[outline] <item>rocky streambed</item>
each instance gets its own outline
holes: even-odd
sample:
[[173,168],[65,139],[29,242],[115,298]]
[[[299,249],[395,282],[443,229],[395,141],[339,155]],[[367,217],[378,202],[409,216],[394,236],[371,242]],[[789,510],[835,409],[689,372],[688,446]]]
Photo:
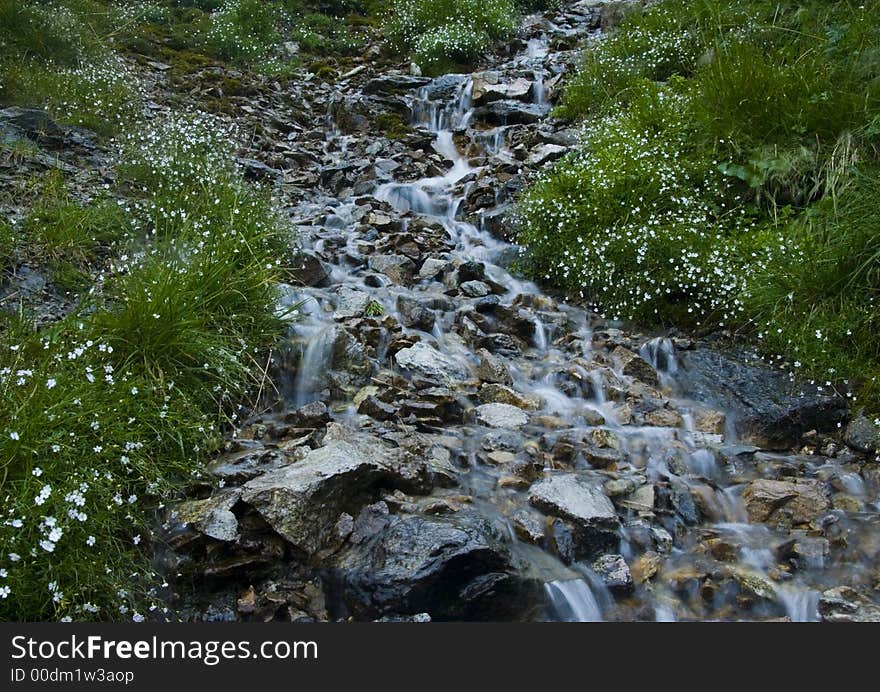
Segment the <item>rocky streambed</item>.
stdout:
[[[880,475],[873,424],[851,416],[843,399],[766,366],[749,350],[679,336],[642,334],[555,299],[508,270],[517,255],[506,214],[529,172],[564,154],[577,138],[570,125],[549,116],[561,77],[577,58],[576,42],[600,27],[600,6],[584,1],[562,12],[528,18],[521,37],[487,71],[429,79],[394,70],[355,69],[336,84],[325,115],[301,127],[289,150],[300,166],[283,187],[301,239],[297,286],[286,286],[283,304],[301,310],[273,375],[278,392],[269,411],[249,420],[185,500],[170,507],[161,518],[165,549],[157,560],[171,578],[172,602],[186,618],[269,620],[659,620],[718,619],[863,620],[880,618],[876,586],[880,577]],[[392,140],[372,127],[381,113],[394,113],[413,125]],[[253,175],[273,177],[277,172],[253,161]]]

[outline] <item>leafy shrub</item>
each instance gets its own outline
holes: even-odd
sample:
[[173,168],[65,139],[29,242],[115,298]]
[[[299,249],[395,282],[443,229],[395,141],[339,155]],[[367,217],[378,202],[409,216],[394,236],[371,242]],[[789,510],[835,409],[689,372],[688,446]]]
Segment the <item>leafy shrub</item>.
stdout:
[[518,18],[516,6],[512,0],[491,0],[485,3],[474,0],[394,0],[384,17],[383,28],[390,44],[397,49],[413,51],[420,66],[429,72],[436,73],[441,71],[438,67],[458,63],[468,63],[476,59],[481,52],[491,47],[492,43],[510,37],[518,28]]

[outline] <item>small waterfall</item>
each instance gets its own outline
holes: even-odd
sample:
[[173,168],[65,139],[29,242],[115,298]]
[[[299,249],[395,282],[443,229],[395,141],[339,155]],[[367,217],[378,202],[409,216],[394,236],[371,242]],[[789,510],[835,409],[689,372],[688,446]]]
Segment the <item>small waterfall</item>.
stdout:
[[295,407],[301,406],[314,400],[324,385],[324,375],[329,368],[336,332],[332,325],[324,325],[311,330],[306,335],[307,343],[298,367],[297,374],[294,385],[293,398]]
[[671,375],[677,372],[678,368],[674,345],[670,339],[659,337],[649,341],[642,346],[640,350],[640,356],[654,367],[658,372]]
[[537,349],[543,352],[547,350],[548,342],[545,328],[542,321],[542,319],[535,317],[535,325],[534,344]]
[[785,586],[779,586],[776,590],[778,601],[784,607],[790,622],[819,622],[818,606],[819,598],[819,592],[814,590]]
[[597,599],[587,582],[583,578],[563,581],[554,581],[545,584],[545,590],[548,596],[556,620],[564,622],[603,622],[602,613]]

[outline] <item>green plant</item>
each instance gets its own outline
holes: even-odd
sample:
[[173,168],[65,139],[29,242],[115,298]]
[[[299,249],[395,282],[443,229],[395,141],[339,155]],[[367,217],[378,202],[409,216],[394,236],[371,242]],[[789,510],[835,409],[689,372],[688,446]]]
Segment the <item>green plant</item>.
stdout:
[[468,64],[475,60],[481,52],[490,48],[493,42],[503,40],[513,35],[518,26],[518,13],[513,0],[493,0],[481,3],[476,0],[394,0],[384,17],[383,26],[387,39],[395,49],[413,51],[415,59],[421,67],[432,74],[439,73],[457,63]]
[[257,0],[226,0],[222,6],[210,16],[210,22],[205,34],[205,46],[220,58],[243,62],[263,58],[272,47],[278,43],[280,37],[278,25],[282,17],[281,10],[275,5]]

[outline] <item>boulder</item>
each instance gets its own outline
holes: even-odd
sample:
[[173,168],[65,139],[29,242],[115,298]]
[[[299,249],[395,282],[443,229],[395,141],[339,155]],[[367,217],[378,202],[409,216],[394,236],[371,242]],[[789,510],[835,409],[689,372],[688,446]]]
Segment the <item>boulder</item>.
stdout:
[[550,107],[542,104],[526,103],[510,99],[506,99],[492,102],[486,105],[476,108],[474,112],[475,120],[495,125],[514,125],[519,124],[528,125],[538,122],[549,114]]
[[485,349],[480,349],[477,353],[480,357],[480,362],[475,371],[476,376],[484,382],[501,384],[508,386],[512,384],[512,378],[508,368],[502,359],[496,356]]
[[855,418],[848,425],[844,434],[844,440],[848,446],[859,451],[870,453],[880,450],[880,427],[863,415]]
[[606,554],[596,559],[592,565],[593,570],[597,573],[607,588],[613,593],[623,595],[631,593],[634,589],[634,581],[628,565],[623,556],[616,554]]
[[402,94],[424,86],[431,82],[431,78],[404,74],[386,74],[374,78],[368,81],[362,89],[363,93],[370,95],[385,94]]
[[474,79],[473,94],[474,104],[481,105],[500,100],[531,101],[533,85],[532,81],[519,77],[510,82],[503,83],[488,79],[484,76],[479,76]]
[[297,550],[307,555],[314,555],[322,547],[343,511],[356,516],[359,509],[372,498],[378,485],[389,478],[390,472],[383,463],[385,453],[382,444],[355,443],[342,440],[331,440],[325,446],[312,450],[300,461],[249,481],[242,489],[242,500],[249,505],[281,536]]
[[522,427],[528,423],[528,415],[519,408],[510,404],[498,403],[490,403],[477,406],[475,410],[475,419],[477,423],[495,428],[510,429]]
[[403,286],[411,286],[415,270],[415,266],[412,260],[405,256],[401,255],[372,255],[369,260],[369,268],[383,274],[389,278],[393,283]]
[[533,591],[536,586],[514,573],[506,546],[482,519],[473,514],[461,512],[452,516],[397,515],[388,517],[383,529],[355,546],[343,551],[335,560],[327,576],[334,602],[342,609],[335,617],[353,616],[360,619],[428,612],[433,620],[522,618],[536,600]]
[[420,342],[399,351],[394,356],[396,364],[403,370],[432,379],[437,379],[448,383],[459,382],[468,376],[467,368],[460,363],[450,358],[424,342]]
[[615,547],[618,540],[617,531],[619,527],[619,521],[613,505],[602,489],[602,481],[597,479],[575,473],[558,473],[547,477],[533,486],[529,494],[529,504],[544,512],[565,519],[573,525],[582,552],[588,553],[610,547]]
[[567,152],[567,147],[549,143],[540,145],[531,150],[525,162],[527,165],[536,167],[541,166],[561,158]]
[[294,257],[293,264],[291,271],[294,283],[305,286],[320,287],[325,287],[330,284],[331,268],[313,253],[304,251],[298,254]]
[[742,497],[750,521],[790,527],[794,526],[807,525],[829,508],[829,502],[819,481],[811,479],[774,480],[759,479],[751,482],[745,490]]
[[684,397],[702,402],[728,412],[728,417],[741,442],[770,450],[787,450],[797,445],[802,435],[812,429],[821,432],[837,430],[838,423],[845,421],[848,414],[846,401],[841,397],[824,393],[815,386],[801,381],[791,381],[786,373],[769,367],[748,352],[733,350],[723,351],[704,347],[680,352],[678,369],[673,375]]
[[335,312],[333,314],[333,319],[342,319],[362,316],[370,302],[370,296],[366,292],[346,286],[341,286],[336,292],[337,303]]

